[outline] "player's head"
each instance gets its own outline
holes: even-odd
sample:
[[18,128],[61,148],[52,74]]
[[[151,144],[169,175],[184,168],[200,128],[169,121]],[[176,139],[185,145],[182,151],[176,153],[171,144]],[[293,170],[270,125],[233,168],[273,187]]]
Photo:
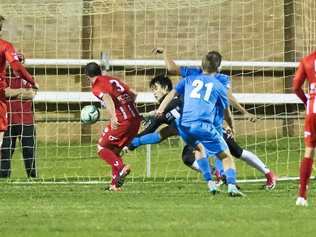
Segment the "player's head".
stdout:
[[2,30],[2,26],[4,21],[5,21],[5,19],[1,14],[0,16],[0,32]]
[[210,51],[203,57],[202,62],[202,67],[203,71],[210,73],[213,73],[218,71],[221,64],[222,57],[220,53],[216,51]]
[[87,64],[85,68],[85,74],[90,80],[95,77],[98,76],[102,75],[101,68],[98,64],[94,62],[91,62]]
[[161,75],[156,76],[153,78],[151,80],[149,84],[150,87],[155,97],[158,101],[161,101],[165,96],[167,94],[172,90],[172,83],[169,77],[165,75],[161,74]]

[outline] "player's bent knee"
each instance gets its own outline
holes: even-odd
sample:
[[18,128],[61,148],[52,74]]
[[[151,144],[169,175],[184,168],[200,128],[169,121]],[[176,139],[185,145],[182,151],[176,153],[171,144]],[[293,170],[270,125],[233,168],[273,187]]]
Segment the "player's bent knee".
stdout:
[[232,158],[230,151],[228,149],[224,151],[223,151],[218,154],[217,153],[217,157],[221,160],[225,159],[226,158]]
[[243,150],[235,141],[234,139],[230,137],[224,136],[225,141],[227,144],[229,148],[229,150],[232,156],[237,157],[235,158],[240,158],[242,154]]
[[194,153],[194,150],[192,146],[186,145],[183,150],[182,153],[182,160],[185,165],[189,167],[191,167],[193,164],[195,160],[195,157],[193,151]]

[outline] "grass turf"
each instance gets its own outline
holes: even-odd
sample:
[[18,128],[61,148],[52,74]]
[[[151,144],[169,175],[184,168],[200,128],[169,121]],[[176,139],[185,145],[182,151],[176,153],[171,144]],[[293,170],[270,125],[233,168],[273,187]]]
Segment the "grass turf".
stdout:
[[[122,193],[111,193],[103,191],[105,184],[74,184],[70,182],[66,184],[43,184],[39,182],[25,184],[13,183],[9,181],[26,181],[22,161],[14,157],[12,179],[0,181],[0,230],[1,236],[138,236],[266,236],[313,236],[316,230],[315,210],[316,206],[315,191],[311,189],[308,209],[294,206],[297,189],[297,182],[280,182],[275,190],[270,192],[260,189],[261,183],[241,184],[243,191],[247,194],[247,198],[230,198],[224,193],[214,196],[209,194],[199,175],[183,165],[180,156],[182,143],[170,140],[152,149],[151,178],[146,178],[145,158],[146,150],[142,148],[125,157],[126,162],[131,163],[134,169]],[[40,144],[38,148],[38,167],[40,180],[51,181],[95,180],[104,182],[109,180],[109,169],[96,157],[94,144],[85,146],[61,144]],[[299,159],[302,154],[302,147],[297,138],[271,139],[256,138],[255,143],[241,139],[238,139],[244,147],[255,152],[274,170],[281,176],[298,174]],[[262,175],[238,161],[238,175],[240,179],[262,177]],[[20,156],[18,149],[16,156]]]
[[247,198],[230,198],[224,192],[214,196],[208,193],[204,183],[180,183],[174,182],[158,183],[127,183],[123,193],[111,193],[103,190],[104,185],[100,184],[85,185],[73,184],[14,184],[3,182],[0,185],[1,192],[0,221],[1,236],[123,236],[259,236],[308,236],[314,236],[316,229],[316,221],[315,217],[316,205],[315,192],[311,191],[311,196],[309,208],[295,207],[295,200],[297,185],[293,182],[280,182],[276,190],[271,191],[259,190],[259,184],[243,184],[242,189],[247,194]]

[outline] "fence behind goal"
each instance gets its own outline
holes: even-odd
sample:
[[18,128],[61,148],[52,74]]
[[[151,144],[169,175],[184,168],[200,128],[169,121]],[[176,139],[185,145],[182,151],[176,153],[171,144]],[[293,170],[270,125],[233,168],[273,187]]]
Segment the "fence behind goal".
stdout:
[[[40,85],[41,89],[34,101],[36,114],[38,146],[37,157],[39,176],[45,180],[100,180],[109,175],[109,170],[103,162],[97,158],[95,144],[108,116],[103,112],[101,121],[91,126],[83,126],[79,120],[80,108],[84,105],[95,102],[89,91],[89,86],[83,75],[83,67],[89,59],[98,60],[101,51],[106,52],[110,60],[109,74],[120,76],[139,93],[138,106],[141,111],[147,111],[155,108],[154,100],[147,83],[154,74],[166,73],[162,59],[151,54],[152,47],[166,47],[170,56],[177,60],[178,65],[199,65],[201,56],[210,50],[219,50],[224,56],[222,71],[232,76],[232,86],[237,99],[252,113],[262,118],[254,124],[247,121],[238,112],[234,111],[237,131],[236,140],[244,147],[254,152],[272,169],[280,176],[289,177],[296,176],[303,147],[302,138],[303,106],[291,92],[290,87],[293,74],[299,58],[312,50],[315,45],[315,36],[311,33],[315,26],[315,1],[273,0],[263,1],[227,1],[223,0],[209,1],[204,0],[162,1],[129,0],[117,1],[84,0],[80,1],[41,1],[31,0],[26,3],[17,1],[13,4],[9,1],[3,0],[0,4],[0,13],[9,19],[5,22],[2,38],[9,40],[26,55],[26,66],[35,76]],[[161,144],[140,149],[124,158],[133,166],[132,180],[199,180],[199,175],[183,165],[180,157],[183,144],[178,138],[172,138]],[[239,179],[258,179],[261,175],[238,160]],[[25,177],[21,161],[15,156],[13,162],[12,178],[21,178]],[[171,77],[175,84],[178,77]]]

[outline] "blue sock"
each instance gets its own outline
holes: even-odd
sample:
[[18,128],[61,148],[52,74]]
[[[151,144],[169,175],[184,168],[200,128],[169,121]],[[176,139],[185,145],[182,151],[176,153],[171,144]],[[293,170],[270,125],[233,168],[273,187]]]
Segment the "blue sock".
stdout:
[[138,146],[148,144],[155,144],[160,142],[161,138],[159,133],[157,132],[153,132],[155,133],[151,133],[144,135],[143,136],[134,138],[131,143],[133,147],[137,148]]
[[215,158],[215,166],[216,170],[218,170],[221,176],[225,175],[224,168],[222,162],[219,158]]
[[228,184],[236,184],[236,170],[231,168],[230,168],[225,171],[225,172],[227,183]]
[[212,180],[211,172],[210,167],[209,161],[208,158],[204,158],[197,160],[197,162],[199,166],[201,172],[203,176],[205,181],[207,182],[211,180]]

